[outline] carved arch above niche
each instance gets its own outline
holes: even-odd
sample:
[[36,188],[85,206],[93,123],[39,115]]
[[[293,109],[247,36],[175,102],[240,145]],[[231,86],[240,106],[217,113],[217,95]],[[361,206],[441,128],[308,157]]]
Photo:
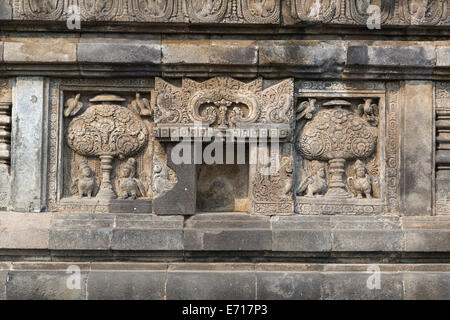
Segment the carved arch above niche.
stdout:
[[264,128],[277,130],[281,137],[287,137],[290,133],[293,121],[293,79],[283,80],[263,89],[263,82],[261,78],[248,82],[239,81],[229,77],[217,77],[201,82],[183,78],[181,87],[176,86],[160,78],[155,78],[155,119],[156,127],[154,132],[156,137],[169,137],[171,128],[178,126],[191,126],[197,121],[201,121],[203,125],[219,129],[226,129],[244,127],[257,130]]

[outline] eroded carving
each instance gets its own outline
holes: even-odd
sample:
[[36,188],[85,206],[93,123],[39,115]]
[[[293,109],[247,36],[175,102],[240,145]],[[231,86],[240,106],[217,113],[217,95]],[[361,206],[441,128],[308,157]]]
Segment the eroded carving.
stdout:
[[79,101],[80,97],[80,94],[76,94],[74,98],[72,98],[68,99],[65,105],[64,116],[66,117],[75,116],[80,111],[83,106],[83,103]]
[[303,21],[312,22],[316,22],[327,23],[331,21],[336,15],[339,11],[340,7],[340,0],[292,0],[291,8],[291,12],[292,16]]
[[119,181],[119,199],[135,199],[140,196],[145,196],[146,192],[144,184],[137,178],[135,177],[136,173],[136,160],[133,158],[129,158],[123,166],[121,171],[121,175]]
[[153,166],[152,189],[153,199],[160,197],[169,191],[175,186],[178,181],[175,173],[172,169],[167,166],[167,156],[164,151],[161,145],[157,142],[155,142],[155,147],[153,161]]
[[441,20],[445,19],[447,14],[447,8],[448,4],[446,0],[442,1],[443,0],[408,0],[400,0],[400,14],[403,21],[409,24],[415,25],[419,25],[423,24],[432,25],[438,24]]
[[[256,167],[256,171],[252,181],[252,188],[253,202],[252,206],[254,214],[291,214],[293,211],[292,197],[293,191],[293,161],[292,156],[283,155],[277,167],[273,160],[260,162]],[[276,170],[272,174],[268,174],[271,166],[275,166]]]
[[378,181],[376,177],[367,174],[366,168],[364,163],[360,160],[356,160],[355,165],[355,177],[347,177],[347,181],[349,188],[353,195],[357,198],[363,198],[363,194],[368,199],[372,198],[372,184],[378,184]]
[[136,97],[131,103],[129,107],[129,108],[133,110],[142,117],[149,117],[153,116],[153,111],[150,102],[147,98],[141,98],[140,93],[136,93]]
[[15,4],[16,8],[20,10],[23,16],[29,19],[50,20],[56,20],[62,17],[64,10],[65,1],[61,0],[19,0],[21,1],[16,0]]
[[312,165],[312,175],[307,175],[305,170],[303,175],[306,176],[302,181],[299,186],[297,190],[297,195],[305,195],[309,197],[316,195],[323,195],[326,193],[328,186],[326,178],[326,173],[324,164],[318,161],[313,161],[311,167]]
[[95,196],[94,191],[96,187],[96,179],[95,174],[89,166],[86,160],[81,160],[79,164],[79,175],[73,182],[72,187],[74,191],[73,193],[78,195],[79,198],[86,197],[90,198]]

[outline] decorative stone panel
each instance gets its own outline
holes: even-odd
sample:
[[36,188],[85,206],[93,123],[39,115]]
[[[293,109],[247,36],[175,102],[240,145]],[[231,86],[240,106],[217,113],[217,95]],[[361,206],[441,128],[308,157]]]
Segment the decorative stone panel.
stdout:
[[11,153],[11,107],[12,103],[11,84],[9,79],[0,79],[0,208],[7,209],[9,198],[10,167]]
[[338,214],[373,215],[398,212],[399,138],[397,108],[398,88],[385,87],[385,83],[369,82],[362,83],[350,82],[331,82],[308,81],[299,83],[297,112],[295,134],[295,169],[296,211],[301,214]]
[[436,94],[436,192],[436,214],[450,214],[450,143],[450,83],[446,82],[437,82],[435,90]]
[[49,171],[48,208],[52,211],[58,210],[86,212],[134,212],[151,213],[152,183],[153,141],[151,137],[152,127],[152,114],[149,100],[152,81],[141,80],[56,80],[51,83],[50,93],[49,154],[48,173]]

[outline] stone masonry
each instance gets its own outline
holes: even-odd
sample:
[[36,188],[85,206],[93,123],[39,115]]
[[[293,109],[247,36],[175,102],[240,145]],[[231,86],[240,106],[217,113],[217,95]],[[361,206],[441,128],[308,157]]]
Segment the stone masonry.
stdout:
[[[0,299],[450,299],[450,0],[169,0],[165,1],[111,0],[0,0]],[[66,284],[74,265],[79,272],[80,287],[72,288]],[[369,284],[370,277],[379,277],[379,287]]]

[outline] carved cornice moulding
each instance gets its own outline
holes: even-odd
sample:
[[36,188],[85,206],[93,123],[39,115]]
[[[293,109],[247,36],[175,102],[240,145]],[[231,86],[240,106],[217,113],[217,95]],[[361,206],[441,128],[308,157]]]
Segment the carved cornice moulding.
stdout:
[[369,5],[376,5],[380,7],[382,25],[399,26],[417,25],[422,26],[446,26],[450,25],[448,10],[448,0],[293,0],[109,0],[3,0],[6,10],[12,11],[12,14],[4,14],[0,19],[9,20],[52,21],[62,21],[67,19],[69,6],[78,5],[82,21],[89,22],[101,21],[106,22],[171,23],[218,24],[282,25],[303,24],[324,24],[365,25],[370,17],[368,10]]

